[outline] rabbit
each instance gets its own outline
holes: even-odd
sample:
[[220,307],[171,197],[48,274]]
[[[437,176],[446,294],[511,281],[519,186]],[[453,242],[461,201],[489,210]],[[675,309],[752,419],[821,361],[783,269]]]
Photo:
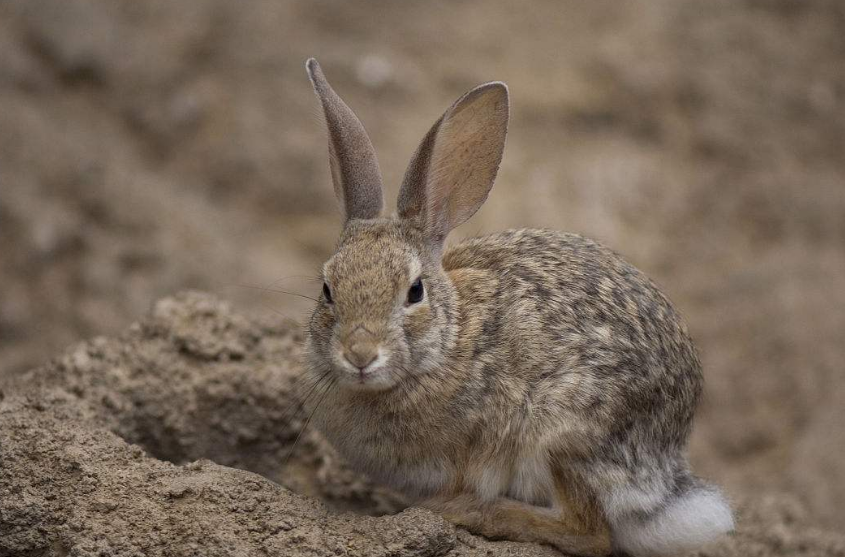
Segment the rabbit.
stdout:
[[360,121],[329,85],[317,61],[309,58],[305,66],[321,105],[327,127],[332,181],[346,221],[334,254],[322,267],[323,288],[308,325],[305,355],[307,373],[317,393],[307,405],[317,428],[355,469],[405,494],[416,504],[434,511],[459,526],[488,538],[549,544],[570,555],[599,556],[617,552],[635,556],[668,555],[703,544],[733,530],[732,510],[718,489],[691,474],[684,449],[702,387],[701,366],[687,328],[666,296],[641,272],[604,246],[578,235],[548,230],[510,230],[444,247],[448,233],[471,217],[488,197],[502,158],[509,117],[509,92],[504,82],[484,83],[461,96],[432,126],[415,152],[399,190],[397,215],[384,218],[381,174],[372,145]]

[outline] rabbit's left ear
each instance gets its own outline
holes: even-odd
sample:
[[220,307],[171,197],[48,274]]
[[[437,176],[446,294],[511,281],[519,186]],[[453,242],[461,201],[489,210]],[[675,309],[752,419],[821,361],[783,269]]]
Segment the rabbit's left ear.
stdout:
[[508,90],[504,83],[491,81],[468,92],[452,105],[428,132],[414,155],[403,180],[398,201],[399,218],[416,220],[436,247],[440,247],[450,231],[470,218],[482,205],[492,187],[503,154],[509,114]]

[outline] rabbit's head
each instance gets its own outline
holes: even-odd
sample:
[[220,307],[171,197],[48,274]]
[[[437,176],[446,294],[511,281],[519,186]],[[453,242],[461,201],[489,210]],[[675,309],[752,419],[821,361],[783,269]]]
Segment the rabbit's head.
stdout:
[[315,59],[310,59],[305,66],[321,103],[327,126],[331,171],[335,192],[346,219],[336,252],[322,267],[323,290],[310,322],[308,348],[310,369],[321,377],[332,377],[341,386],[362,390],[382,390],[394,387],[397,383],[439,367],[456,340],[459,319],[455,289],[441,265],[441,253],[448,232],[471,217],[483,203],[492,187],[502,155],[508,123],[508,93],[505,84],[493,81],[473,89],[457,100],[429,130],[413,157],[401,186],[396,217],[382,217],[383,199],[381,175],[372,145],[360,121],[329,85]]

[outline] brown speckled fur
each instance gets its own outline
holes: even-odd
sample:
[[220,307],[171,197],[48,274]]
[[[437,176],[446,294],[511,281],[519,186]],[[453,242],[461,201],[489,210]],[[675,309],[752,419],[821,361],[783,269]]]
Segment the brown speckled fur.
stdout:
[[[466,241],[443,251],[442,243],[449,230],[473,214],[486,198],[501,157],[507,118],[507,92],[502,84],[489,84],[462,97],[432,128],[415,156],[401,191],[399,217],[349,220],[323,274],[333,302],[321,297],[311,319],[308,346],[309,374],[319,393],[308,401],[316,410],[314,422],[356,468],[398,489],[460,525],[489,537],[544,542],[574,554],[603,555],[612,551],[615,524],[648,519],[693,487],[705,485],[691,475],[683,453],[702,382],[700,365],[687,330],[671,303],[647,277],[608,249],[584,237],[547,230],[512,230]],[[365,335],[384,357],[365,380],[340,357],[353,335]],[[493,124],[466,133],[453,126],[458,111]],[[406,303],[408,288],[420,275],[426,294],[418,304]],[[368,206],[356,197],[372,194],[352,188],[340,202]],[[455,141],[481,145],[483,150],[456,149]],[[461,168],[461,176],[449,181],[450,168]],[[442,134],[443,122],[455,128]]]

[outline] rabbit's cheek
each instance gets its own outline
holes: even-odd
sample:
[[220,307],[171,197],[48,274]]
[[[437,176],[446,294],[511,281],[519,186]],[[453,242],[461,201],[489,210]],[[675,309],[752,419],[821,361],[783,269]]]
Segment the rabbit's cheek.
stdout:
[[410,342],[423,337],[429,332],[432,326],[433,317],[433,313],[428,303],[424,303],[414,307],[406,313],[404,330],[407,338]]
[[403,329],[405,336],[408,353],[408,364],[418,372],[425,372],[439,365],[442,359],[442,331],[438,324],[435,312],[427,302],[425,302],[406,315]]
[[309,325],[310,335],[313,341],[317,341],[322,345],[328,344],[335,325],[336,319],[333,311],[323,304],[316,308],[313,314]]

